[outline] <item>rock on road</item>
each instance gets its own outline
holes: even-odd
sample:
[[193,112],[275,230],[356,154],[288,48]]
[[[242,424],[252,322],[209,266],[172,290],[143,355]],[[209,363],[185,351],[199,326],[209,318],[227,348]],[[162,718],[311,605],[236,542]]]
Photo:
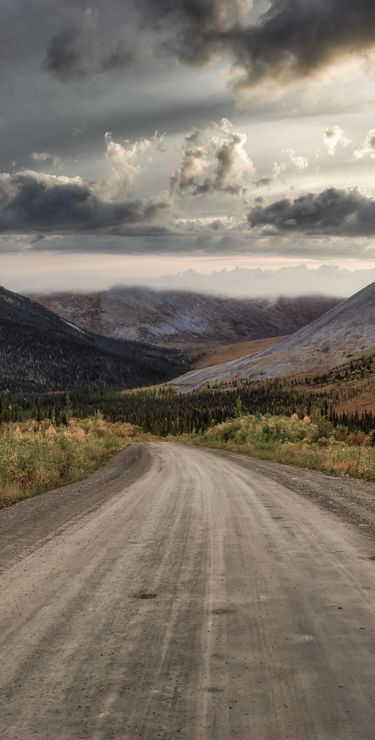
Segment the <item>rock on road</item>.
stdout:
[[375,740],[375,486],[243,458],[235,455],[174,444],[154,443],[132,446],[86,481],[18,504],[0,513],[1,552],[0,675],[0,735],[2,740],[111,740],[159,739],[214,740]]

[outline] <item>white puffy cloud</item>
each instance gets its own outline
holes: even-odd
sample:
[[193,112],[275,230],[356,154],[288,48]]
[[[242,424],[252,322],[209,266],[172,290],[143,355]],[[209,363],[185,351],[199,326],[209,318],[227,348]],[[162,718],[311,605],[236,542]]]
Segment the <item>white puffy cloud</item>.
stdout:
[[281,162],[275,161],[272,166],[271,175],[262,177],[254,181],[255,186],[258,188],[267,188],[277,181],[281,176],[287,169],[287,164],[283,161]]
[[285,172],[286,167],[285,163],[280,163],[276,161],[275,161],[272,168],[272,178],[274,179],[278,179],[281,175],[284,170]]
[[103,197],[111,201],[120,201],[134,192],[137,180],[142,171],[142,165],[145,155],[150,152],[155,147],[160,146],[162,139],[157,132],[151,139],[144,138],[133,142],[128,141],[118,142],[114,141],[111,132],[106,132],[105,137],[106,152],[105,155],[109,169],[108,173],[101,181],[96,184],[95,189]]
[[294,149],[289,148],[289,149],[284,150],[284,153],[288,155],[289,160],[292,164],[297,169],[302,171],[307,169],[309,166],[309,160],[305,157],[296,153]]
[[351,142],[346,136],[343,130],[339,126],[335,125],[335,126],[325,129],[322,136],[324,145],[330,156],[334,156],[336,152],[338,146],[345,147],[349,146]]
[[255,170],[254,165],[246,149],[247,137],[245,133],[236,131],[230,120],[223,118],[219,124],[214,123],[202,132],[197,131],[186,138],[181,163],[173,175],[170,182],[172,192],[183,196],[187,195],[196,196],[212,193],[226,193],[234,195],[240,194],[246,189]]
[[354,157],[356,160],[360,160],[368,156],[372,159],[375,159],[375,129],[371,129],[368,133],[362,148],[354,152]]
[[236,194],[240,192],[246,185],[248,178],[255,170],[254,165],[248,154],[246,149],[247,141],[247,134],[235,131],[234,127],[229,120],[223,119],[217,129],[219,134],[211,140],[215,150],[216,166],[214,176],[211,182],[211,186],[214,191]]
[[61,164],[61,158],[59,155],[45,151],[35,151],[30,154],[32,160],[36,162],[40,162],[44,164],[49,164],[53,166],[57,166]]
[[180,164],[171,179],[170,184],[172,192],[178,192],[179,195],[191,194],[195,194],[198,187],[202,175],[210,164],[210,158],[206,146],[200,133],[197,131],[185,138],[185,146]]

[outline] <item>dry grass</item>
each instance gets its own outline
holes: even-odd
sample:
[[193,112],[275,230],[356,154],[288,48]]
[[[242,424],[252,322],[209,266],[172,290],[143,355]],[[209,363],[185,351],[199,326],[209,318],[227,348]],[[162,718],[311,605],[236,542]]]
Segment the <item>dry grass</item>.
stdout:
[[277,417],[269,415],[243,417],[217,425],[203,434],[188,438],[196,444],[230,450],[258,458],[271,460],[281,463],[323,471],[329,474],[344,475],[375,481],[375,450],[371,437],[362,433],[357,435],[350,434],[342,427],[333,428],[331,424],[323,418],[313,422],[308,416],[300,420],[295,414],[291,417]]
[[370,377],[348,383],[346,384],[347,392],[352,393],[353,397],[348,400],[342,402],[337,405],[336,410],[339,413],[344,413],[353,414],[357,412],[360,415],[366,411],[375,414],[375,376]]
[[275,337],[258,340],[246,341],[224,345],[214,347],[208,350],[206,355],[198,360],[192,369],[200,369],[213,366],[222,363],[240,358],[244,356],[265,350],[275,345],[285,338],[283,335]]
[[71,420],[66,427],[56,427],[47,421],[39,422],[31,421],[20,424],[3,424],[0,430],[0,508],[11,504],[24,498],[85,478],[117,452],[131,443],[135,432],[131,425],[123,423],[108,423],[99,416],[82,421]]
[[[80,421],[73,419],[65,426],[57,427],[47,421],[40,422],[30,421],[19,424],[3,424],[0,429],[0,508],[20,500],[87,477],[116,453],[131,443],[135,438],[145,440],[153,438],[127,423],[108,423],[99,416]],[[375,481],[375,435],[353,434],[342,427],[334,428],[324,417],[312,421],[308,416],[300,420],[296,415],[280,417],[259,414],[245,416],[217,425],[200,435],[183,435],[177,439],[200,445],[226,449],[259,458],[323,471],[330,474],[345,475]]]

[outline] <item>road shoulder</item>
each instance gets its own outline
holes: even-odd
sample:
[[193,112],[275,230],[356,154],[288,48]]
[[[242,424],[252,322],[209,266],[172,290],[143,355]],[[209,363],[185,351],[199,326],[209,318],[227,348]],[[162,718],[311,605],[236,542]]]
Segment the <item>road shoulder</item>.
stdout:
[[148,470],[152,462],[150,452],[145,444],[134,444],[116,455],[111,461],[84,480],[21,501],[0,511],[0,538],[1,542],[0,569],[7,567],[66,528],[70,523],[86,516],[133,483]]

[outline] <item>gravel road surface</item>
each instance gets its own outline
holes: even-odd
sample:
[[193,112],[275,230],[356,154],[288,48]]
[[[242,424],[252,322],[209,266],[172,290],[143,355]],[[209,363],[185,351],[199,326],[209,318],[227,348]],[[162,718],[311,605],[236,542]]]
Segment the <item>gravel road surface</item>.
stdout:
[[213,451],[174,444],[133,445],[87,481],[20,503],[0,513],[0,740],[134,740],[139,737],[148,740],[375,740],[375,486]]

